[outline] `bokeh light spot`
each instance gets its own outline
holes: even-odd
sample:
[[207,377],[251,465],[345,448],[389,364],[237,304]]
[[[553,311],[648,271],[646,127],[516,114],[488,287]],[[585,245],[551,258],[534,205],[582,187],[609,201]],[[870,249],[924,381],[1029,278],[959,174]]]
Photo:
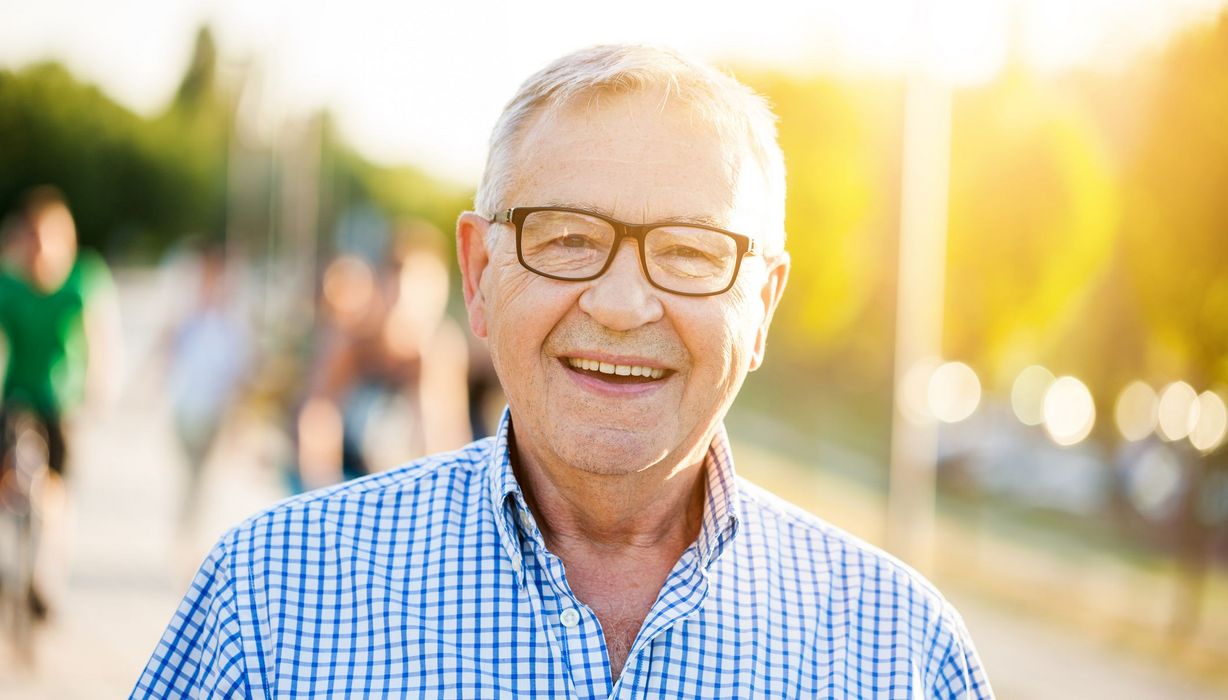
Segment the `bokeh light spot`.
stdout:
[[1144,439],[1154,431],[1157,424],[1158,398],[1155,391],[1143,381],[1134,381],[1125,387],[1117,399],[1115,413],[1117,427],[1125,439],[1133,442]]
[[1086,386],[1075,377],[1066,376],[1057,379],[1050,386],[1044,397],[1043,410],[1045,428],[1054,442],[1062,446],[1074,445],[1086,438],[1094,425],[1095,417],[1095,406],[1090,392]]
[[1190,416],[1191,429],[1189,435],[1190,442],[1198,450],[1205,453],[1212,451],[1222,444],[1228,431],[1228,410],[1223,399],[1214,391],[1206,391],[1199,395]]
[[1021,371],[1013,384],[1011,392],[1011,402],[1012,408],[1017,418],[1026,425],[1039,425],[1044,422],[1043,403],[1046,392],[1055,379],[1054,375],[1044,367],[1037,365],[1032,365]]
[[956,423],[968,418],[978,406],[981,398],[981,386],[975,371],[962,362],[948,362],[935,369],[930,377],[927,394],[929,410],[934,417],[943,422]]
[[1198,396],[1190,385],[1182,381],[1170,383],[1161,393],[1158,404],[1158,424],[1160,436],[1166,440],[1173,441],[1179,440],[1189,435],[1191,429],[1190,420]]

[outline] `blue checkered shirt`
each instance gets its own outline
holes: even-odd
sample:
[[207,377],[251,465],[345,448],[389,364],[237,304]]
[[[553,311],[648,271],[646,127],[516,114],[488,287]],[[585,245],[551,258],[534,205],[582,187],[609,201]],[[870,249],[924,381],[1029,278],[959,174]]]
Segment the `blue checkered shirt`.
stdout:
[[619,678],[612,677],[598,617],[570,591],[561,560],[549,552],[511,470],[506,413],[497,435],[451,453],[432,456],[393,470],[285,501],[226,533],[209,554],[135,687],[132,697],[287,698],[407,696],[437,698],[555,697],[576,698],[985,698],[993,696],[968,635],[956,611],[917,573],[853,537],[735,477],[724,430],[712,442],[705,463],[707,498],[700,536],[676,563],[642,625]]

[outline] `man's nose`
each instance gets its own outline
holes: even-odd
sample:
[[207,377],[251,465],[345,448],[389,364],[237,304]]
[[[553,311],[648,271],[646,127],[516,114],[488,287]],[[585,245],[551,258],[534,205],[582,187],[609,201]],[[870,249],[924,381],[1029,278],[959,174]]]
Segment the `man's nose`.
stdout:
[[603,275],[590,283],[579,299],[579,308],[602,325],[614,331],[627,331],[659,320],[663,314],[663,308],[656,289],[652,287],[645,276],[638,255],[637,242],[627,239],[620,247],[609,267]]

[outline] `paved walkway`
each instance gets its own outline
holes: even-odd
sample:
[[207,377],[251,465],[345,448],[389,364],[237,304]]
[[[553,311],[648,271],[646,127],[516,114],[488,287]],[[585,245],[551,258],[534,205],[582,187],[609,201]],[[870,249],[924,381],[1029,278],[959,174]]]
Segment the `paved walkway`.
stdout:
[[130,406],[116,416],[79,433],[72,487],[74,503],[71,548],[71,567],[67,589],[59,598],[51,624],[40,635],[35,669],[19,668],[7,643],[0,643],[0,698],[67,698],[126,697],[209,545],[226,527],[283,496],[275,472],[251,457],[251,435],[234,435],[220,450],[202,486],[206,507],[197,536],[185,542],[177,536],[177,510],[185,467],[176,450],[164,413]]

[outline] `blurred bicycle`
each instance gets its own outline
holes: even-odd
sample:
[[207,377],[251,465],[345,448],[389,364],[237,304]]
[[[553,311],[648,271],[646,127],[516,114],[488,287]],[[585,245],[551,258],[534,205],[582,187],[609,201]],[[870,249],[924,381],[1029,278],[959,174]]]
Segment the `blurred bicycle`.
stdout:
[[47,478],[50,454],[46,427],[36,414],[20,408],[7,407],[0,415],[3,451],[0,455],[0,550],[0,608],[10,638],[18,657],[25,663],[33,663],[35,648],[35,626],[45,613],[45,606],[34,583],[41,521],[41,490]]
[[117,361],[122,355],[118,304],[113,280],[104,261],[94,252],[78,249],[75,221],[62,193],[47,185],[26,191],[0,225],[0,335],[7,350],[0,387],[0,411],[5,414],[0,452],[5,458],[0,516],[8,535],[0,552],[0,566],[4,566],[4,597],[20,653],[31,655],[33,620],[52,615],[67,580],[68,521],[70,504],[64,480],[74,416],[89,419],[114,399],[122,370]]

